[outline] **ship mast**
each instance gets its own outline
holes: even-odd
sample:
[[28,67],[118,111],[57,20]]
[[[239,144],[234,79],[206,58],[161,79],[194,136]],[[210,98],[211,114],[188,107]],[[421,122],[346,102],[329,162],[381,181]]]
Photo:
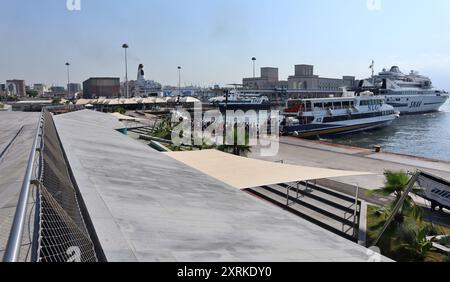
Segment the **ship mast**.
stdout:
[[372,72],[372,77],[371,75],[372,81],[372,85],[374,85],[374,60],[372,60],[372,63],[369,68],[371,68]]

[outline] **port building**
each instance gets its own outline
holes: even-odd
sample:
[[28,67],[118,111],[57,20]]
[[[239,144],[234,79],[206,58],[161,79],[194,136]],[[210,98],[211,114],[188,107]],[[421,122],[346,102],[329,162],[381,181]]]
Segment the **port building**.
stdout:
[[83,82],[83,98],[89,99],[101,97],[110,98],[115,98],[119,97],[120,93],[120,78],[110,77],[92,77]]
[[261,94],[266,96],[272,101],[283,101],[290,98],[326,98],[331,96],[338,97],[342,95],[342,87],[355,87],[358,83],[354,76],[344,76],[341,78],[331,78],[321,77],[315,74],[313,65],[303,64],[295,65],[294,75],[289,76],[287,80],[279,80],[279,69],[275,67],[265,67],[261,68],[261,73],[260,77],[250,78],[243,78],[243,92],[251,94]]

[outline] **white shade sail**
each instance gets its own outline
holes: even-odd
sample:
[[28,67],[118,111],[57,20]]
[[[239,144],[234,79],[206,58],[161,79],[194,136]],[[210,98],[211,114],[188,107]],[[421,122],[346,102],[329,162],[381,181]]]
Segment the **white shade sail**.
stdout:
[[345,171],[320,168],[291,165],[271,162],[241,157],[215,150],[201,150],[201,151],[167,152],[165,154],[183,163],[208,175],[232,186],[239,189],[245,189],[255,187],[300,181],[305,181],[317,179],[363,175],[371,175],[372,173],[365,172]]

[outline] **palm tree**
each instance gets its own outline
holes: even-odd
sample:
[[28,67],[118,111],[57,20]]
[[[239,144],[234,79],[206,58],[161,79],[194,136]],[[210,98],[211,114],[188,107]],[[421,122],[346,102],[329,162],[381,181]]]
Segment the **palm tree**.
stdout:
[[[211,144],[202,136],[194,136],[192,139],[193,148],[195,148],[199,150],[204,150],[213,149],[217,148],[217,145],[213,144]],[[196,145],[199,144],[201,145]]]
[[233,134],[232,139],[233,137],[233,144],[229,145],[229,144],[218,145],[218,150],[229,153],[231,153],[238,156],[247,156],[247,154],[251,152],[251,146],[249,146],[249,141],[250,139],[249,134],[247,130],[245,132],[245,139],[244,144],[239,144],[238,139],[239,141],[238,136],[239,132],[236,126],[235,126],[232,133]]
[[[435,231],[433,226],[422,222],[422,211],[420,207],[416,205],[412,197],[408,194],[399,211],[395,216],[394,219],[388,227],[378,245],[385,254],[394,259],[400,261],[423,261],[433,244],[425,238]],[[371,228],[373,230],[380,230],[385,224],[387,219],[407,188],[410,180],[410,178],[406,172],[402,171],[395,172],[386,170],[384,174],[386,179],[384,187],[370,192],[371,194],[392,195],[396,198],[388,206],[379,208],[374,215],[384,218]],[[415,185],[412,189],[412,194],[417,194],[422,190]]]
[[[371,194],[380,194],[386,196],[392,195],[396,198],[389,206],[385,207],[379,209],[378,214],[385,214],[389,215],[391,210],[394,208],[399,201],[406,190],[408,186],[410,179],[409,175],[404,171],[398,171],[398,172],[386,170],[384,173],[385,179],[385,185],[383,188],[374,190],[368,193]],[[408,195],[403,203],[403,205],[394,219],[397,223],[402,223],[406,217],[411,216],[417,220],[422,221],[422,209],[416,205],[411,195]],[[418,194],[422,189],[415,185],[411,192],[414,194]]]
[[152,133],[151,134],[152,136],[164,139],[170,140],[173,128],[171,120],[168,118],[163,118],[156,124],[155,125]]

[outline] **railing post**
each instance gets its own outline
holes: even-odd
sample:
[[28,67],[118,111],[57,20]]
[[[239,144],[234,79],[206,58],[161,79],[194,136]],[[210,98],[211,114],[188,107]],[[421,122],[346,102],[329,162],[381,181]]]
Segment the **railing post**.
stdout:
[[287,201],[286,206],[289,206],[289,195],[290,187],[288,184],[287,189],[287,194],[286,192],[287,196],[286,199]]
[[359,196],[359,183],[356,188],[355,204],[354,208],[353,221],[353,234],[354,236],[358,233],[356,233],[357,219],[358,204]]

